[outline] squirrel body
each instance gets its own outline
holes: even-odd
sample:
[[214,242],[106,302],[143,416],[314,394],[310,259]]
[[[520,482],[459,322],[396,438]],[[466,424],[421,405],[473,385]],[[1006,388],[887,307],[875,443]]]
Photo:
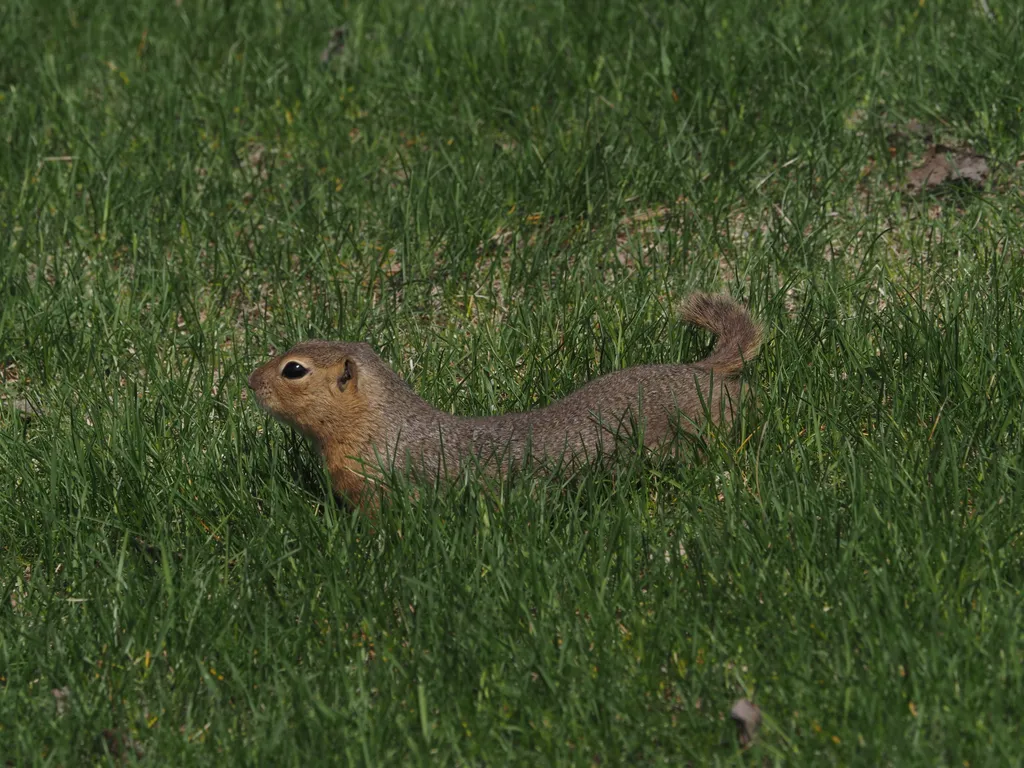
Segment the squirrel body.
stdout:
[[485,417],[461,417],[440,411],[418,396],[366,343],[305,341],[254,370],[247,381],[261,407],[312,440],[325,458],[335,492],[357,505],[365,500],[381,468],[410,468],[434,477],[456,476],[467,461],[475,462],[487,472],[501,474],[523,465],[528,459],[570,468],[611,457],[624,440],[636,447],[641,430],[643,446],[654,451],[672,442],[679,432],[695,432],[708,415],[714,423],[730,423],[739,404],[741,367],[759,352],[762,332],[743,307],[727,297],[691,294],[681,312],[685,321],[708,330],[719,338],[710,356],[693,364],[640,365],[605,374],[544,408]]

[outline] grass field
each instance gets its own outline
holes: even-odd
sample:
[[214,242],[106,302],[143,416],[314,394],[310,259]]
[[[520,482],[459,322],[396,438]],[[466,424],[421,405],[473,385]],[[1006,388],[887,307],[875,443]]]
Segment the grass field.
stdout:
[[[804,764],[966,766],[1021,764],[1024,739],[1024,199],[1024,4],[936,0],[628,2],[283,2],[6,0],[0,16],[0,764],[401,764],[504,765]],[[675,320],[680,301],[692,290],[725,291],[747,303],[768,328],[767,346],[749,374],[757,400],[733,433],[709,435],[702,462],[640,460],[554,484],[519,478],[490,501],[472,479],[385,507],[376,529],[335,503],[316,454],[247,399],[245,376],[270,353],[309,337],[368,340],[428,400],[462,415],[547,404],[598,374],[636,363],[697,360],[712,341]],[[906,175],[935,142],[985,154],[991,171],[983,188],[944,185],[909,195]],[[757,745],[741,753],[728,710],[746,696],[765,714]],[[348,26],[344,50],[320,64],[333,27]]]

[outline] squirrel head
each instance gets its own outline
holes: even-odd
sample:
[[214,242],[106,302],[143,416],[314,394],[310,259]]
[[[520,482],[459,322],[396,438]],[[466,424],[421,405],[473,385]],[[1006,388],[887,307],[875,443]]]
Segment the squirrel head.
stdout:
[[363,423],[372,410],[370,401],[375,366],[379,359],[368,344],[319,341],[309,341],[298,345],[254,370],[248,379],[248,386],[252,389],[259,404],[274,417],[321,444],[333,441],[347,441],[357,437],[365,428]]

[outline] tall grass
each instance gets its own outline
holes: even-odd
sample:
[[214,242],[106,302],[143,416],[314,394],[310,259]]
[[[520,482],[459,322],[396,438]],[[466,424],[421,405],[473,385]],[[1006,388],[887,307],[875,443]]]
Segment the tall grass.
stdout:
[[[340,3],[207,2],[63,3],[10,0],[0,14],[0,752],[12,764],[148,763],[541,764],[749,763],[979,765],[1020,763],[1022,676],[1024,318],[1020,183],[1022,9],[992,0],[993,20],[971,2],[758,2]],[[488,498],[471,476],[451,487],[395,496],[372,529],[359,514],[337,507],[314,450],[263,415],[246,395],[245,375],[269,353],[310,337],[368,340],[429,401],[462,415],[548,404],[595,375],[636,363],[696,360],[711,341],[677,322],[678,301],[695,289],[727,292],[749,304],[770,332],[750,378],[757,403],[733,433],[709,438],[699,461],[634,460],[557,485],[521,477]],[[907,196],[901,179],[930,141],[984,151],[993,170],[987,189]],[[752,697],[766,716],[756,747],[741,757],[727,712],[737,697]],[[318,54],[337,25],[348,24],[345,51],[321,67]]]

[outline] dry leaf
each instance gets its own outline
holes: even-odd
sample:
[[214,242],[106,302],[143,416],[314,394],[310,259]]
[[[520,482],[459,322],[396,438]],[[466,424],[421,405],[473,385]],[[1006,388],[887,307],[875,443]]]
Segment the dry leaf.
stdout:
[[119,759],[127,757],[129,753],[134,753],[136,758],[142,758],[144,751],[139,743],[129,735],[118,730],[109,729],[105,729],[100,736],[106,747],[108,754],[115,759]]
[[51,693],[55,700],[56,706],[56,717],[62,717],[66,712],[70,705],[69,699],[70,695],[70,691],[69,687],[65,686],[64,687],[51,689]]
[[19,412],[24,418],[29,418],[42,415],[41,409],[34,405],[30,400],[21,398],[13,398],[11,403],[15,411]]
[[331,37],[328,44],[323,50],[320,55],[320,59],[321,65],[326,66],[332,57],[339,55],[343,52],[345,46],[345,42],[348,32],[347,25],[343,25],[332,30]]
[[759,708],[747,699],[742,699],[735,702],[729,715],[737,725],[739,743],[742,749],[748,748],[753,742],[758,728],[762,721],[762,716]]
[[910,192],[915,193],[947,183],[962,183],[978,188],[982,187],[989,174],[989,168],[985,157],[968,150],[953,148],[939,144],[931,147],[923,156],[921,165],[909,173],[906,186]]
[[912,118],[905,124],[904,129],[907,133],[920,136],[924,136],[927,135],[925,129],[920,121],[915,118]]
[[915,138],[927,142],[931,140],[933,135],[931,128],[925,125],[919,120],[915,118],[911,118],[907,122],[900,124],[891,124],[889,133],[886,136],[886,142],[890,145],[899,145],[906,144],[910,139]]
[[248,145],[246,149],[246,156],[244,164],[248,169],[262,180],[266,181],[269,177],[267,166],[266,168],[268,151],[264,144],[257,142],[253,142]]

